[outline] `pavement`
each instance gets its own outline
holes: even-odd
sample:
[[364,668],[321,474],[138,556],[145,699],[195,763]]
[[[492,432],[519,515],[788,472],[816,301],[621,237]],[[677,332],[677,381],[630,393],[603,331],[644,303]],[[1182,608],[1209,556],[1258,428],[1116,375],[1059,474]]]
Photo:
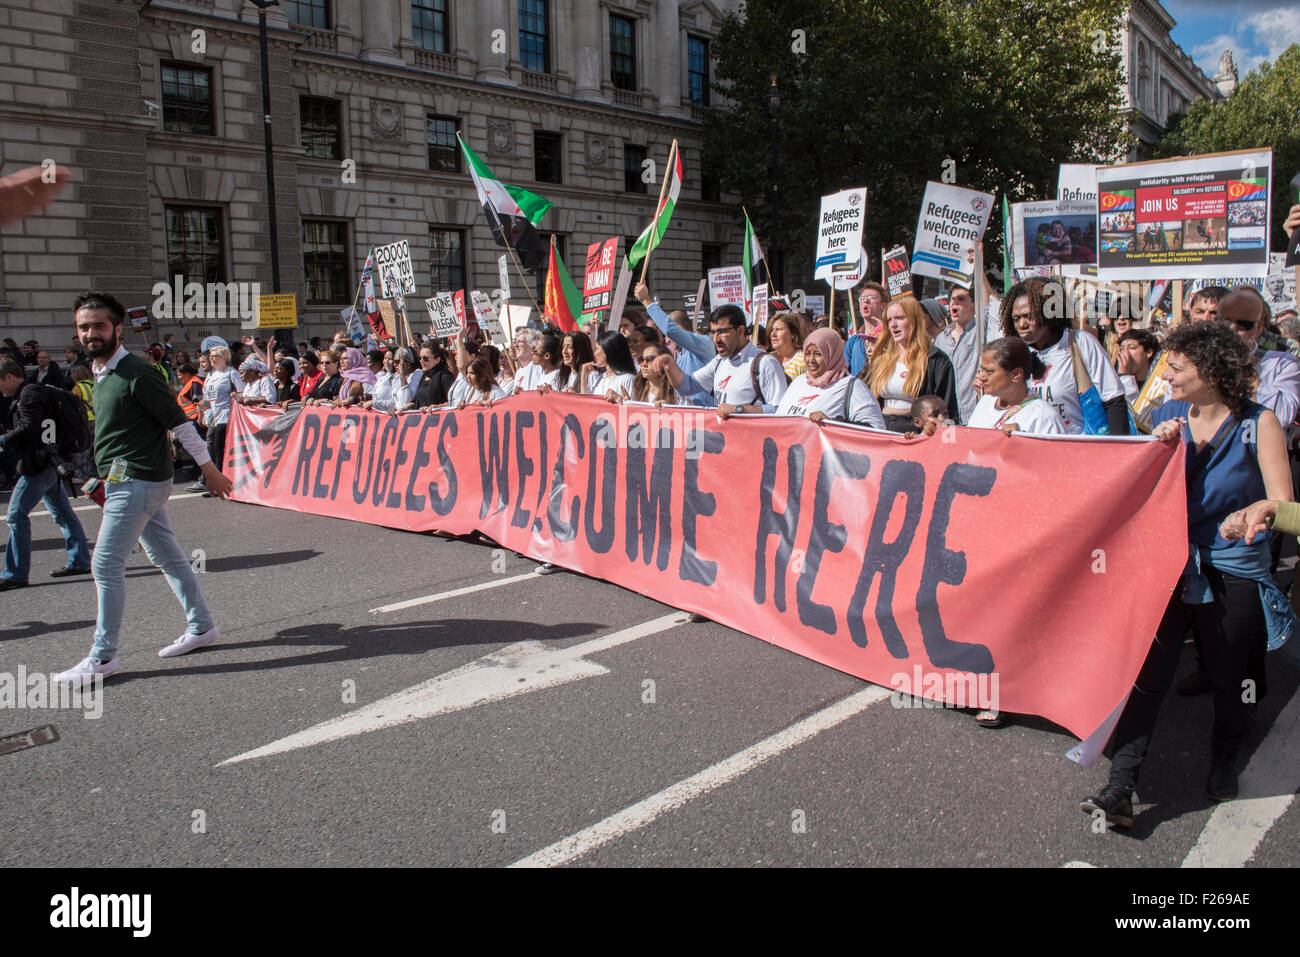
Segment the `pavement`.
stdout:
[[[699,622],[636,592],[571,573],[536,576],[536,563],[494,546],[192,496],[179,482],[168,511],[221,629],[221,642],[177,659],[156,657],[185,628],[182,612],[162,577],[139,552],[128,565],[128,605],[117,674],[106,681],[96,706],[0,708],[0,738],[53,724],[58,740],[0,754],[0,863],[9,866],[736,866],[1295,867],[1300,859],[1300,695],[1300,661],[1291,645],[1269,658],[1270,695],[1261,703],[1238,801],[1215,807],[1203,794],[1212,706],[1209,697],[1167,699],[1138,792],[1138,822],[1127,832],[1098,828],[1077,804],[1106,780],[1106,762],[1085,770],[1063,757],[1076,739],[1043,719],[1019,716],[998,731],[978,727],[969,711],[896,707],[886,691],[720,625]],[[0,595],[0,675],[48,675],[77,663],[89,650],[96,609],[93,580],[47,578],[63,561],[62,540],[49,516],[34,512],[32,587]],[[78,513],[93,543],[100,514],[88,503]]]

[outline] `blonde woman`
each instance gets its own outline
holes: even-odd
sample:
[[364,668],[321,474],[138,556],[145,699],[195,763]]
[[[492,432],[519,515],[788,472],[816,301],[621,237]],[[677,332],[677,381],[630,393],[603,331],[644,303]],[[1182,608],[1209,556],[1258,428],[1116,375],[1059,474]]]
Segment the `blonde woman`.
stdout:
[[804,340],[801,322],[799,316],[792,312],[780,312],[773,317],[769,326],[769,334],[772,354],[776,356],[781,363],[788,380],[792,381],[807,371],[803,348]]
[[[208,352],[211,370],[203,381],[203,398],[199,405],[204,411],[207,428],[207,449],[214,465],[220,471],[224,464],[224,454],[232,397],[242,392],[243,381],[238,372],[230,367],[231,354],[227,347],[218,345],[211,348]],[[190,487],[190,491],[201,492],[209,497],[204,480]]]
[[925,311],[913,295],[904,295],[890,301],[885,311],[885,330],[872,352],[870,360],[859,376],[869,387],[881,406],[886,428],[904,435],[914,429],[911,414],[912,403],[921,395],[936,395],[942,399],[956,422],[958,415],[954,371],[949,357],[934,345],[927,332]]

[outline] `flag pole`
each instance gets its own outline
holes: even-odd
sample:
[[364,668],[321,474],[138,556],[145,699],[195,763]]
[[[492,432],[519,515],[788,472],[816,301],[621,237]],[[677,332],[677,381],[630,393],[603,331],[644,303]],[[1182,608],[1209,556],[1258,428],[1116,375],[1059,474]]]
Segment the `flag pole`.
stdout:
[[[358,286],[351,304],[354,309],[356,304],[357,299],[360,295],[364,281],[364,263],[363,268],[362,278],[359,279]],[[368,247],[367,256],[367,261],[369,260],[373,250],[373,246]]]
[[[502,228],[501,232],[503,237],[507,240],[505,244],[508,252],[515,265],[525,289],[528,293],[533,305],[538,311],[539,318],[545,314],[537,301],[529,285],[527,278],[517,257],[512,243],[506,235],[506,230]],[[554,241],[554,235],[551,235],[552,245]]]
[[[775,285],[772,279],[773,274],[767,260],[761,243],[758,243],[760,255],[767,275],[767,280],[771,294],[779,297],[782,295]],[[748,221],[752,222],[748,216],[747,210],[742,204],[742,211]]]
[[668,184],[673,174],[674,166],[674,160],[678,151],[678,142],[675,137],[671,144],[666,171],[661,184],[661,191],[656,207],[648,240],[646,254],[643,263],[639,283],[645,283],[651,253],[656,244],[655,238],[660,209],[664,201]]

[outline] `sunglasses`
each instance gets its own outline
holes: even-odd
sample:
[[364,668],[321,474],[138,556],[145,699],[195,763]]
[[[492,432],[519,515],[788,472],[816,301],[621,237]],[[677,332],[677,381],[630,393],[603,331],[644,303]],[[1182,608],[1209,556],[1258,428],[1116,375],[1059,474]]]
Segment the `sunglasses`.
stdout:
[[1233,320],[1233,323],[1239,331],[1248,332],[1254,329],[1257,325],[1257,321],[1239,320]]

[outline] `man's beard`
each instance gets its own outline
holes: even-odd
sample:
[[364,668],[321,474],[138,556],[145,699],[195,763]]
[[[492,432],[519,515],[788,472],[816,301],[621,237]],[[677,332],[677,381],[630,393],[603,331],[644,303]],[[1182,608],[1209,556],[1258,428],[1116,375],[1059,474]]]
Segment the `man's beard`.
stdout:
[[101,344],[97,345],[89,341],[83,343],[87,356],[93,359],[107,358],[112,356],[117,350],[119,343],[118,327],[114,326],[111,339],[105,340]]

